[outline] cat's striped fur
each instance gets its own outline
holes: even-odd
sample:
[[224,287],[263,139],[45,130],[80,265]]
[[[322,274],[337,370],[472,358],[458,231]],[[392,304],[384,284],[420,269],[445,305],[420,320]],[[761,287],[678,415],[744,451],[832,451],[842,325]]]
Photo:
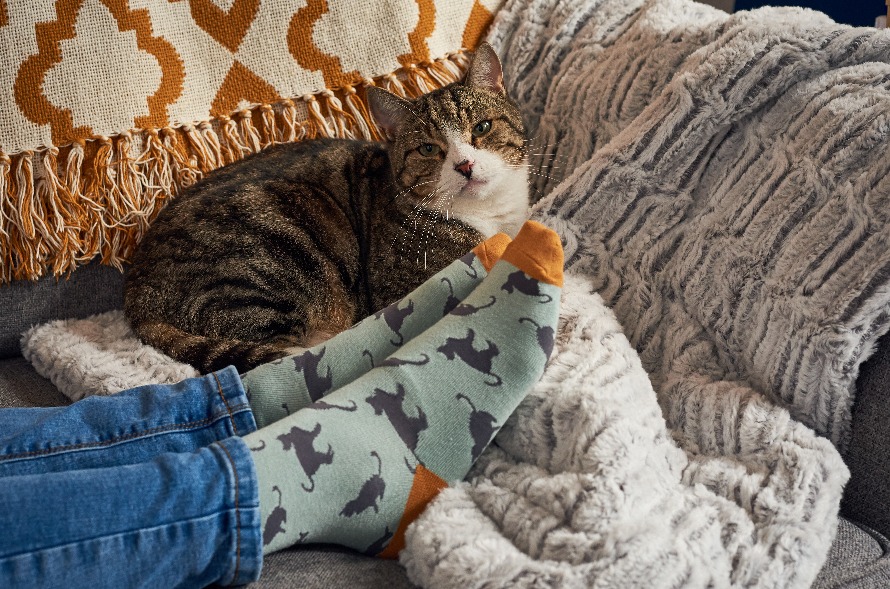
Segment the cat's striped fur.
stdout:
[[466,79],[409,102],[379,90],[370,94],[372,113],[393,140],[385,144],[343,140],[321,140],[279,145],[214,172],[179,197],[160,214],[139,245],[125,283],[125,311],[137,334],[147,343],[206,372],[232,364],[241,371],[285,355],[292,347],[310,345],[342,330],[402,296],[497,230],[513,233],[525,218],[528,202],[524,129],[518,109],[504,94],[498,59],[486,44],[478,52]]

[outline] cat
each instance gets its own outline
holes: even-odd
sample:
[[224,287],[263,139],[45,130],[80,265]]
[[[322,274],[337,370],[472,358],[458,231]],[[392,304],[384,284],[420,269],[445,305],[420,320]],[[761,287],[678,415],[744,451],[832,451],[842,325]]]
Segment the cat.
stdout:
[[206,373],[232,364],[241,372],[321,342],[404,296],[443,267],[498,231],[514,235],[526,218],[530,203],[525,130],[519,109],[506,94],[499,57],[484,43],[477,51],[464,79],[410,101],[373,86],[367,91],[371,114],[390,140],[383,142],[325,139],[278,145],[210,173],[167,206],[147,231],[136,250],[124,283],[124,312],[142,341]]

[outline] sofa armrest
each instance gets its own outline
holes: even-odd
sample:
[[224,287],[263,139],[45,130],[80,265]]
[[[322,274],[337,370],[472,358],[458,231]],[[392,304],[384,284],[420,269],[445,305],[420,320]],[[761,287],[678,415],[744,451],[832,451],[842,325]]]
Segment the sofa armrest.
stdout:
[[853,410],[853,419],[851,440],[844,458],[851,472],[851,478],[845,489],[841,507],[842,514],[851,519],[875,529],[886,537],[890,537],[890,332],[878,341],[876,352],[861,367]]

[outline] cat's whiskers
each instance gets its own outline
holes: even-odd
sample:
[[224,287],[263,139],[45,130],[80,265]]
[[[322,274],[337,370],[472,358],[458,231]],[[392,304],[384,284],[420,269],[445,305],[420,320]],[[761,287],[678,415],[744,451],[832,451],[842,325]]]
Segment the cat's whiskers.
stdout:
[[[529,152],[536,151],[540,153],[532,153],[528,154],[537,156],[546,155],[556,156],[556,154],[549,150],[558,148],[556,144],[546,143],[536,145],[532,143],[537,140],[537,137],[523,140]],[[557,156],[561,158],[566,156]]]
[[[442,216],[444,210],[446,221],[450,221],[449,208],[453,206],[454,194],[453,192],[448,194],[441,194],[433,203],[435,212]],[[426,247],[429,243],[429,238],[432,237],[432,232],[427,229],[427,239],[425,243],[425,255],[424,260],[426,261]],[[429,215],[429,220],[428,222],[430,227],[436,222],[432,210]],[[443,201],[445,200],[445,206],[441,206],[439,203]],[[426,268],[426,262],[424,267]]]
[[556,182],[560,182],[563,180],[558,178],[545,174],[532,171],[527,171],[529,174],[545,178],[552,180]]
[[420,208],[419,215],[421,218],[426,217],[424,224],[421,230],[421,239],[418,244],[418,252],[421,248],[425,251],[431,235],[430,228],[435,220],[430,205],[433,205],[434,210],[435,204],[442,197],[437,194],[441,187],[437,187],[431,194],[429,198],[425,200]]
[[564,155],[546,151],[536,152],[531,151],[526,154],[530,157],[534,157],[537,158],[541,161],[557,161],[561,163],[567,163],[570,159]]
[[[426,269],[426,264],[428,251],[428,247],[433,236],[431,229],[436,224],[436,214],[442,215],[445,210],[440,204],[444,199],[449,199],[449,205],[453,198],[453,194],[438,193],[441,187],[437,187],[434,191],[419,203],[415,208],[417,215],[422,221],[420,232],[415,241],[417,247],[416,250],[415,262],[419,264],[421,251],[423,252],[424,264],[424,269]],[[446,220],[450,217],[446,216]]]
[[[429,211],[426,207],[435,197],[439,189],[438,187],[421,199],[420,202],[412,204],[412,210],[407,220],[408,221],[410,233],[401,236],[406,241],[409,236],[416,247],[414,248],[415,260],[419,262],[421,247],[426,247],[421,245],[422,240],[418,238],[418,220],[424,222],[423,215]],[[394,249],[401,249],[407,252],[410,257],[410,247],[395,248],[395,243],[401,235],[395,235],[390,246]],[[416,186],[432,183],[434,180],[422,183],[418,183]],[[425,230],[421,227],[420,237],[422,237]]]
[[[514,169],[519,169],[523,168],[535,170],[533,169],[538,169],[542,166],[528,163],[530,164],[510,164],[510,167]],[[563,169],[563,166],[547,166],[548,169],[553,169],[558,170]]]
[[391,204],[397,199],[402,196],[412,191],[417,187],[432,183],[435,181],[434,180],[418,183],[396,194],[387,204],[388,207]]

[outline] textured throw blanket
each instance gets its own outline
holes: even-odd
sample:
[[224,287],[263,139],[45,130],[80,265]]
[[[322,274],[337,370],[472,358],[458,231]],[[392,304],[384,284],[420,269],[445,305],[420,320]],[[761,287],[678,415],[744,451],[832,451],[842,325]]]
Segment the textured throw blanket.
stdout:
[[503,58],[509,89],[526,110],[535,139],[534,173],[543,198],[535,217],[559,231],[566,243],[567,269],[581,281],[581,291],[567,289],[559,350],[544,376],[463,485],[447,490],[410,529],[402,560],[414,580],[425,587],[809,587],[820,569],[833,537],[841,492],[848,475],[838,453],[849,437],[850,413],[858,367],[890,324],[890,32],[839,26],[820,14],[802,9],[764,9],[730,16],[686,0],[513,0],[498,14],[490,39]]
[[122,311],[111,311],[82,319],[57,320],[33,327],[22,335],[21,344],[22,353],[39,374],[51,381],[64,395],[73,401],[92,395],[108,395],[146,384],[173,383],[201,374],[193,367],[176,361],[153,347],[144,344],[139,340]]
[[[809,587],[821,567],[834,535],[841,490],[849,475],[839,455],[849,435],[850,411],[858,368],[890,323],[890,32],[840,27],[818,13],[796,9],[765,9],[731,16],[685,0],[510,0],[498,15],[490,39],[503,58],[506,77],[534,132],[533,178],[543,197],[534,215],[564,235],[568,272],[555,354],[543,376],[465,481],[444,491],[410,529],[401,559],[414,582],[430,588],[510,587]],[[105,332],[121,327],[113,317]]]

